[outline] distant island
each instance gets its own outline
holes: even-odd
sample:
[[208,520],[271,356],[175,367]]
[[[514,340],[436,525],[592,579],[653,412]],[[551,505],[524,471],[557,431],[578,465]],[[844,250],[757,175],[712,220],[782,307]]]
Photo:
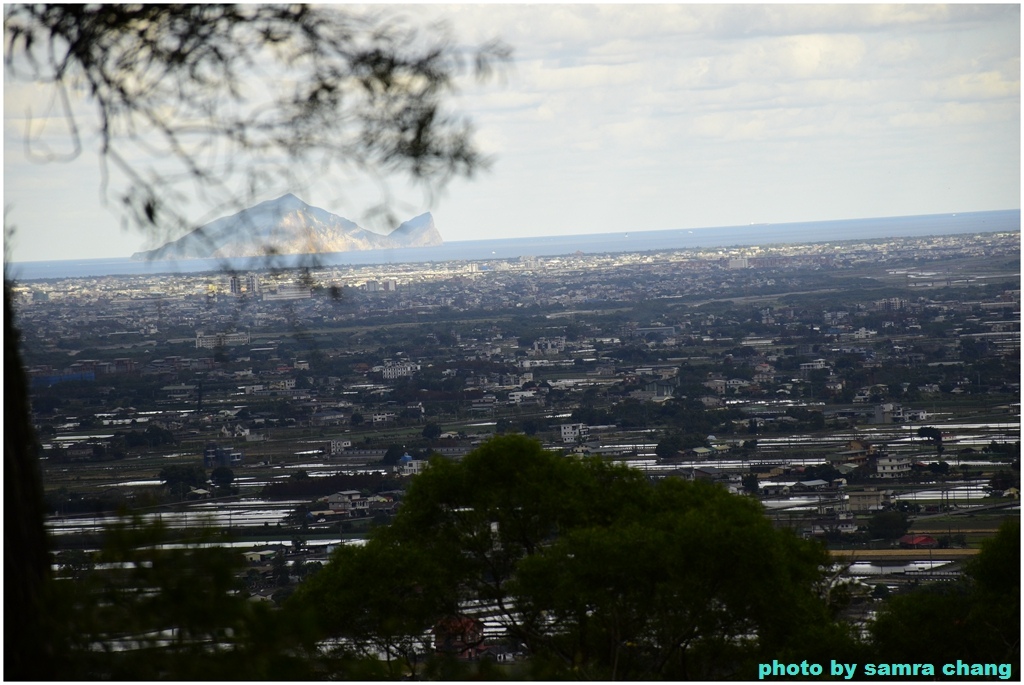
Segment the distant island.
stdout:
[[264,202],[230,216],[220,218],[158,248],[134,253],[132,260],[151,260],[256,257],[273,254],[315,254],[385,249],[426,247],[443,245],[443,240],[429,211],[406,222],[386,234],[364,229],[351,221],[322,209],[307,204],[291,193],[277,199]]

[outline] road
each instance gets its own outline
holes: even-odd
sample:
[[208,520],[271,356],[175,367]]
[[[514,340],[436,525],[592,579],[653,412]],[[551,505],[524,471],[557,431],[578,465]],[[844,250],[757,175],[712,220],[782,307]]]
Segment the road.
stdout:
[[933,559],[956,560],[971,557],[979,553],[981,549],[893,549],[865,550],[830,550],[830,555],[835,559],[849,561],[929,561]]

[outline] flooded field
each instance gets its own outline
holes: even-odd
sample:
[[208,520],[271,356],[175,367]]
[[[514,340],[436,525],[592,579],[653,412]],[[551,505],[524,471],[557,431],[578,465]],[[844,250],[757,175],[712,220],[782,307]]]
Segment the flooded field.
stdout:
[[[284,500],[272,501],[258,498],[227,502],[215,501],[204,501],[176,507],[163,507],[158,510],[144,512],[137,515],[142,522],[159,521],[172,530],[207,527],[226,528],[259,528],[279,525],[300,505],[305,504],[307,500]],[[50,516],[46,523],[48,531],[55,536],[100,532],[106,527],[120,523],[130,523],[132,519],[112,514],[108,515],[85,515],[61,517]]]
[[[882,564],[875,562],[856,562],[850,565],[846,572],[848,576],[857,578],[885,576],[925,571],[938,570],[947,565],[952,563],[952,560],[937,559],[933,560],[916,561]],[[942,556],[937,550],[937,556]]]

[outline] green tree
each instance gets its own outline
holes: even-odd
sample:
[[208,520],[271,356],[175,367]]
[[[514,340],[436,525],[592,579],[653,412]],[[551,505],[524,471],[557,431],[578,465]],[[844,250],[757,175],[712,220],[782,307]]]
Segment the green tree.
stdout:
[[397,463],[406,452],[405,447],[397,444],[393,444],[388,447],[381,462],[386,465],[393,465]]
[[312,633],[303,626],[309,621],[291,612],[269,613],[263,605],[247,601],[240,577],[242,558],[232,549],[208,544],[216,539],[212,530],[194,530],[196,548],[167,545],[168,535],[162,525],[135,521],[107,528],[104,543],[93,564],[61,569],[48,587],[50,611],[44,619],[54,647],[52,673],[57,680],[191,680],[312,678]]
[[427,633],[437,618],[457,611],[455,588],[447,583],[448,574],[439,566],[440,560],[425,550],[378,542],[363,547],[341,546],[332,556],[330,563],[300,587],[291,603],[315,613],[318,628],[325,634],[344,639],[350,656],[355,656],[357,669],[351,663],[337,675],[341,677],[384,677],[395,678],[416,673],[416,662],[431,651]]
[[[639,471],[590,458],[579,460],[550,453],[525,436],[513,435],[491,439],[457,463],[437,458],[412,484],[391,526],[378,530],[364,548],[344,548],[301,594],[308,608],[343,606],[325,623],[327,634],[350,637],[344,616],[373,616],[375,645],[407,644],[467,601],[493,607],[492,618],[526,646],[551,677],[635,678],[742,677],[755,675],[757,660],[798,648],[808,635],[835,631],[818,588],[827,559],[822,547],[773,528],[755,503],[712,485],[667,479],[652,483]],[[423,588],[410,609],[388,596],[386,613],[375,607],[378,577],[386,579],[383,587]],[[373,579],[362,593],[348,586],[358,577]]]
[[221,466],[213,469],[210,475],[210,479],[215,486],[222,489],[229,489],[234,481],[235,477],[234,472],[228,467]]
[[201,467],[192,465],[172,465],[164,467],[159,473],[158,477],[171,494],[181,499],[193,488],[199,488],[206,484],[206,477],[205,472]]
[[918,437],[926,440],[936,448],[936,454],[941,458],[944,451],[943,439],[941,431],[933,427],[926,426],[918,429],[917,433]]
[[887,540],[894,540],[906,534],[909,529],[909,521],[906,513],[894,510],[876,512],[870,518],[867,526],[869,534],[874,538],[879,538]]
[[275,555],[272,562],[272,576],[275,582],[279,586],[287,586],[290,581],[290,576],[287,561],[283,551],[278,551]]
[[663,438],[657,445],[655,451],[656,455],[662,459],[669,459],[675,457],[682,448],[682,436],[678,434],[672,434]]
[[966,566],[964,579],[955,583],[934,583],[912,592],[890,598],[869,627],[871,658],[879,662],[949,663],[954,657],[968,663],[1012,663],[1013,671],[1009,679],[1020,679],[1020,527],[1019,520],[1003,524],[995,537],[984,542],[981,553]]
[[442,435],[442,427],[436,423],[431,422],[426,424],[422,432],[423,437],[428,440],[436,440]]
[[555,656],[573,673],[589,679],[712,678],[750,677],[758,660],[802,644],[795,636],[828,622],[824,605],[813,590],[825,559],[822,549],[772,529],[757,505],[711,486],[667,478],[648,491],[643,510],[618,518],[609,525],[572,530],[521,563],[515,582],[516,605],[525,616],[520,629],[537,652]]

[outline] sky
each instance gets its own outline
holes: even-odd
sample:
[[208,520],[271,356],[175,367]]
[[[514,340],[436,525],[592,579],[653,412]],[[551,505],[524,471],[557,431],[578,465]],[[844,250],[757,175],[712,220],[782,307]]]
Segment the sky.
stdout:
[[[498,78],[482,83],[467,79],[451,105],[474,121],[477,145],[492,159],[491,169],[469,180],[457,179],[431,201],[398,191],[408,217],[430,210],[445,241],[694,228],[1020,208],[1020,5],[931,5],[461,4],[381,6],[424,26],[441,18],[466,45],[498,38],[513,48],[513,60]],[[73,161],[40,164],[26,159],[23,142],[25,113],[44,110],[47,94],[4,81],[4,222],[15,230],[4,246],[11,261],[125,257],[154,243],[142,233],[122,228],[118,214],[105,201],[94,150],[87,148]],[[357,221],[364,206],[350,193],[345,207],[328,204],[328,194],[309,188],[301,199]]]

